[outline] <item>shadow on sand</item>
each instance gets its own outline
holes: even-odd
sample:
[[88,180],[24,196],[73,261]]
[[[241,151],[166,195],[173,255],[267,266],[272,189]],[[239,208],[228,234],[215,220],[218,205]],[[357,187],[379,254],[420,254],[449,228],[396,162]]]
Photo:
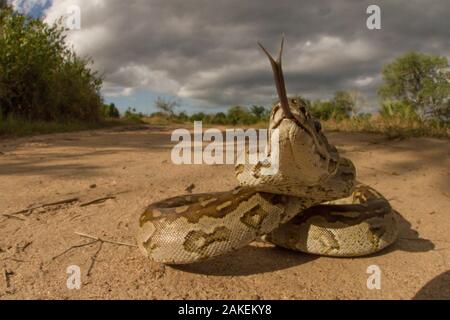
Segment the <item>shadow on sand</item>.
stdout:
[[446,271],[430,281],[414,296],[413,300],[450,300],[450,271]]
[[[269,244],[257,245],[252,244],[237,251],[226,255],[217,257],[209,260],[188,265],[176,266],[171,267],[185,272],[208,275],[223,276],[241,276],[265,273],[286,269],[304,264],[319,258],[318,256],[288,250],[276,247]],[[397,212],[398,217],[400,234],[398,241],[385,250],[370,256],[381,256],[397,250],[409,252],[425,252],[435,249],[434,244],[429,240],[420,238],[417,232],[411,228],[411,224]],[[344,258],[335,258],[338,259],[346,259]]]
[[435,245],[431,240],[425,239],[420,237],[417,231],[413,229],[411,223],[402,216],[399,212],[395,211],[397,215],[398,220],[399,234],[398,240],[392,245],[388,248],[371,256],[378,256],[386,254],[394,251],[417,252],[427,252],[435,249]]
[[276,271],[286,269],[304,264],[318,258],[318,257],[275,247],[269,244],[264,244],[263,247],[252,244],[232,253],[225,255],[213,258],[209,260],[188,265],[172,266],[176,269],[191,273],[219,276],[242,276],[258,274]]

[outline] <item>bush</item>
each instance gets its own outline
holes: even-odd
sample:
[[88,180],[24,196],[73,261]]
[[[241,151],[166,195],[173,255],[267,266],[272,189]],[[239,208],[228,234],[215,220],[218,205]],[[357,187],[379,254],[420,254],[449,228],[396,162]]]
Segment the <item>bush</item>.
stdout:
[[420,118],[412,106],[405,101],[393,101],[389,100],[384,102],[383,102],[379,113],[382,118],[386,120],[396,118],[403,120],[410,121],[419,121]]
[[120,118],[120,113],[118,109],[116,107],[114,103],[112,103],[108,105],[103,105],[102,112],[102,116],[105,118],[117,119]]
[[220,113],[216,113],[212,118],[212,122],[213,124],[226,125],[228,122],[226,114],[222,112],[218,112]]
[[140,111],[139,114],[135,108],[133,108],[129,107],[126,111],[124,115],[124,119],[133,121],[140,122],[141,120],[144,116]]
[[235,125],[239,124],[243,125],[247,125],[256,123],[258,120],[255,116],[250,113],[246,107],[236,106],[234,106],[229,109],[227,113],[227,119],[229,124]]
[[197,112],[199,113],[195,113],[190,117],[190,121],[192,122],[197,121],[204,121],[205,117],[206,119],[206,114],[202,112]]
[[338,91],[332,99],[328,101],[317,100],[310,102],[309,100],[302,98],[303,101],[312,115],[316,118],[322,120],[332,120],[341,121],[349,118],[349,114],[356,109],[355,103],[352,98],[350,93],[346,91]]
[[18,13],[7,7],[0,11],[0,100],[1,112],[3,119],[11,116],[32,120],[52,121],[57,120],[71,120],[100,121],[103,103],[99,93],[102,82],[101,78],[88,67],[90,60],[79,58],[65,43],[65,29],[59,24],[50,26],[39,20]]

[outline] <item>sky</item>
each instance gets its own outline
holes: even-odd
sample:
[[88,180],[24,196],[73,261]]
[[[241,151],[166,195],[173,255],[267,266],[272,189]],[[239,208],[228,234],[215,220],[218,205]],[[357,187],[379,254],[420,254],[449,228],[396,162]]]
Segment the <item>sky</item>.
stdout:
[[[258,40],[271,52],[277,52],[282,33],[286,39],[283,61],[287,90],[290,95],[300,94],[311,99],[330,99],[337,90],[358,90],[365,100],[364,107],[371,111],[378,105],[377,90],[382,81],[381,72],[382,66],[410,50],[450,57],[450,0],[426,0],[366,1],[362,0],[324,1],[281,0],[275,1],[245,0],[128,0],[12,0],[13,4],[19,9],[34,16],[42,16],[49,24],[67,14],[75,4],[80,10],[81,29],[69,31],[67,41],[81,56],[89,56],[95,61],[93,67],[104,76],[103,96],[106,102],[115,102],[122,111],[130,105],[145,113],[155,112],[154,100],[159,96],[179,101],[179,111],[196,112],[216,112],[232,105],[270,105],[277,99],[270,63],[257,45]],[[366,25],[367,9],[373,3],[381,8],[381,30],[369,30]]]

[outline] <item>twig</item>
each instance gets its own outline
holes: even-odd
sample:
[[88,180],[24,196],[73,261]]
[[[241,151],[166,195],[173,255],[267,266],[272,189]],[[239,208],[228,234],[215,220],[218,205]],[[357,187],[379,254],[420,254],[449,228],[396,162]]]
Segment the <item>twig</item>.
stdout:
[[[80,202],[80,197],[77,197],[44,204],[24,209],[15,212],[4,214],[0,214],[7,218],[15,219],[25,221],[24,219],[15,215],[23,214],[25,215],[30,214],[34,210],[55,206],[66,204],[71,204],[75,202]],[[101,203],[107,200],[112,199],[116,199],[117,195],[129,192],[128,190],[120,192],[113,195],[109,195],[80,204],[80,207],[84,207],[95,204]]]
[[24,263],[29,261],[27,261],[23,260],[12,257],[5,257],[7,258],[2,258],[0,261],[4,261],[9,260],[20,263]]
[[136,247],[137,247],[137,245],[128,243],[120,242],[104,239],[94,236],[78,232],[75,232],[78,236],[91,239],[97,241],[113,244],[121,246]]
[[77,245],[74,245],[70,247],[61,253],[51,258],[53,259],[50,260],[54,260],[58,258],[72,250],[78,248],[84,247],[90,245],[91,245],[98,242],[98,240],[97,240],[86,243]]
[[7,214],[4,214],[2,215],[10,218],[18,214],[23,214],[31,212],[34,210],[58,205],[67,204],[73,203],[79,201],[79,198],[71,198],[69,199],[63,200],[51,203],[44,204],[37,206],[32,207],[15,212]]
[[5,287],[9,289],[11,286],[11,282],[10,278],[15,274],[14,272],[6,269],[4,269],[4,276],[6,285],[7,286]]
[[116,199],[116,196],[108,196],[104,197],[96,199],[80,204],[80,207],[84,207],[95,204],[102,203],[108,200],[112,199]]
[[96,261],[96,259],[103,246],[104,242],[100,242],[100,245],[98,249],[95,253],[91,258],[91,263],[88,269],[87,276],[91,276],[90,275]]
[[2,214],[2,216],[3,216],[10,219],[14,219],[22,221],[26,221],[24,220],[26,219],[19,217],[9,214]]
[[98,255],[100,252],[102,248],[104,243],[114,244],[115,245],[133,247],[137,247],[136,245],[127,243],[113,241],[104,239],[94,236],[88,235],[83,233],[75,232],[78,236],[85,238],[91,239],[92,241],[85,243],[77,245],[74,245],[70,247],[61,253],[56,256],[55,256],[50,260],[54,260],[60,257],[70,251],[74,249],[84,247],[98,243],[100,243],[100,245],[95,253],[91,258],[91,262],[88,269],[87,276],[90,276]]

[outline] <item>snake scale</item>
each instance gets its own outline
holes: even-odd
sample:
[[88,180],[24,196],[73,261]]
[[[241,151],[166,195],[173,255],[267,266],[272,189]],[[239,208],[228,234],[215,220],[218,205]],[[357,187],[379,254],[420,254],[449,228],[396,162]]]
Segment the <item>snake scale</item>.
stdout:
[[[388,201],[374,189],[356,181],[356,169],[350,160],[339,156],[337,149],[328,142],[321,129],[320,123],[310,115],[301,99],[289,99],[286,93],[281,61],[283,40],[278,59],[274,60],[263,46],[259,44],[270,60],[280,102],[274,106],[270,117],[269,136],[277,129],[279,137],[278,171],[274,174],[266,174],[263,169],[272,165],[266,161],[236,166],[236,175],[240,186],[230,191],[179,196],[151,204],[140,217],[137,239],[140,250],[153,261],[168,264],[188,264],[231,252],[245,246],[260,237],[278,246],[311,254],[341,257],[351,257],[371,254],[381,250],[394,242],[398,234],[396,216]],[[269,154],[274,150],[265,151]]]

